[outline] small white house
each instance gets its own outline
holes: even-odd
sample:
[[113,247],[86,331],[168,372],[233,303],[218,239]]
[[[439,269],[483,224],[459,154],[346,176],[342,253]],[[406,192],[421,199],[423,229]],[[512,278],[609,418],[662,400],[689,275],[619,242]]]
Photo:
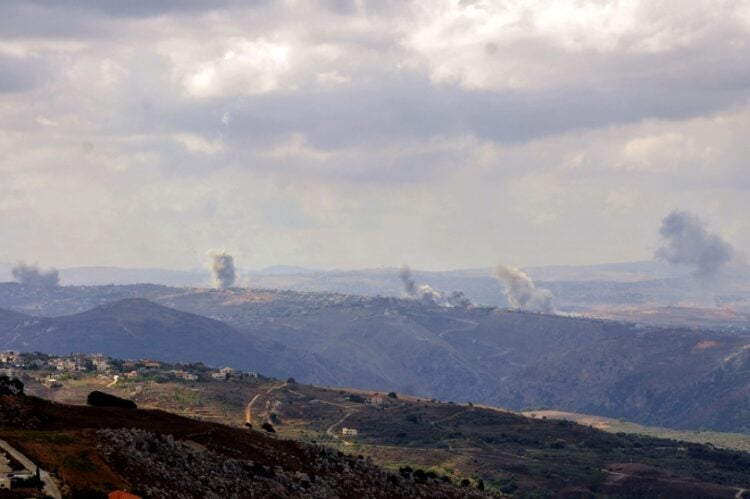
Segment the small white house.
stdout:
[[355,437],[358,435],[358,430],[353,428],[346,428],[346,427],[342,429],[342,435],[346,436]]

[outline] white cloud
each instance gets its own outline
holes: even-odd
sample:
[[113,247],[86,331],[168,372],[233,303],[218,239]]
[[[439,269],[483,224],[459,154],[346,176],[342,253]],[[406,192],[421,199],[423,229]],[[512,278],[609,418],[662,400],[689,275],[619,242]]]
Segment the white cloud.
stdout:
[[236,39],[228,41],[221,55],[217,54],[206,60],[192,64],[195,69],[188,70],[184,78],[185,89],[191,95],[197,97],[213,97],[227,94],[240,95],[270,92],[290,86],[286,78],[290,70],[290,48],[287,44],[273,42],[261,39],[255,40]]
[[195,134],[175,134],[174,136],[175,140],[182,144],[189,152],[200,153],[211,155],[215,155],[224,152],[226,149],[225,144],[220,139],[210,140],[207,139]]
[[291,135],[288,139],[277,145],[268,149],[261,154],[265,157],[276,160],[285,160],[289,159],[313,161],[314,162],[322,162],[332,159],[335,155],[335,153],[322,150],[310,146],[306,138],[303,134],[296,133]]
[[360,2],[336,9],[305,1],[205,9],[194,4],[176,10],[157,3],[128,14],[110,5],[71,10],[36,8],[36,17],[16,17],[27,25],[13,27],[0,16],[0,195],[2,262],[24,256],[52,265],[95,264],[199,266],[206,248],[225,245],[243,253],[242,267],[285,263],[337,267],[412,264],[436,268],[494,265],[498,257],[518,265],[650,258],[657,222],[672,208],[698,206],[738,248],[750,247],[750,228],[738,215],[750,209],[747,130],[750,126],[747,8],[735,2],[646,2],[632,1]]

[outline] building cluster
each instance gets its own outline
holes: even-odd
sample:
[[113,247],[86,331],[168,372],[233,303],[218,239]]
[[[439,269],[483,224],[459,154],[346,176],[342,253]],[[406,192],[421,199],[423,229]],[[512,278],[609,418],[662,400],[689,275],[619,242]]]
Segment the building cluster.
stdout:
[[40,353],[22,353],[14,351],[0,352],[0,375],[23,378],[24,376],[37,379],[40,383],[48,388],[56,388],[61,386],[61,381],[92,373],[121,380],[174,380],[192,382],[216,380],[221,381],[241,380],[250,377],[259,378],[256,372],[244,372],[230,367],[210,368],[201,364],[171,364],[149,359],[131,360],[121,360],[113,359],[102,354],[73,354],[57,356]]

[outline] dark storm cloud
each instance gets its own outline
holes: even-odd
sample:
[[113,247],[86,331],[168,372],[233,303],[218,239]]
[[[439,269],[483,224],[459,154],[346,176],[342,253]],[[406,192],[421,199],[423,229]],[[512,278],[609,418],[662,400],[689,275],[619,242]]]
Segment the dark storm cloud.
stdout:
[[[152,55],[152,60],[162,58],[161,64],[129,67],[134,79],[143,74],[133,91],[121,95],[152,104],[146,110],[127,101],[127,115],[134,117],[135,133],[151,133],[155,130],[206,133],[219,130],[222,112],[232,110],[232,122],[221,131],[228,138],[242,144],[262,144],[289,133],[304,133],[311,143],[323,149],[392,142],[395,138],[423,138],[438,135],[468,134],[498,142],[521,142],[566,132],[587,130],[653,119],[679,120],[722,110],[750,99],[750,66],[744,62],[744,50],[732,50],[728,41],[711,32],[702,43],[662,54],[616,53],[604,56],[594,53],[572,55],[546,41],[522,40],[495,46],[485,63],[489,66],[511,53],[521,69],[542,67],[549,59],[551,67],[570,65],[570,72],[579,73],[582,77],[548,85],[510,90],[467,88],[455,82],[433,82],[422,66],[394,70],[392,65],[355,69],[353,82],[332,92],[322,92],[314,85],[314,75],[302,75],[294,91],[250,96],[227,94],[205,99],[194,99],[168,88],[163,82],[175,81],[157,72],[170,70],[170,59]],[[85,0],[6,1],[0,8],[0,32],[5,36],[28,36],[32,33],[70,37],[91,35],[108,36],[97,17],[104,16],[114,20],[158,16],[186,16],[208,11],[225,12],[235,9],[267,14],[269,25],[284,26],[295,21],[295,12],[267,6],[267,2],[146,0],[128,2]],[[352,33],[321,27],[316,39],[314,30],[304,36],[311,43],[341,42],[350,48],[368,49],[357,44],[374,36],[372,32]],[[347,2],[323,2],[318,6],[344,18],[364,11],[392,17],[398,15],[398,7],[365,3],[361,9]],[[15,88],[30,84],[22,74],[10,74],[3,86]],[[404,54],[390,34],[383,34],[396,63]],[[148,78],[157,79],[163,94],[155,90],[138,96],[138,90],[148,90]],[[129,28],[137,38],[138,28],[118,26],[117,37],[127,36]],[[738,37],[738,32],[729,30],[721,36]],[[264,36],[254,29],[251,38]],[[486,52],[486,42],[475,49]],[[678,65],[675,60],[694,61]]]

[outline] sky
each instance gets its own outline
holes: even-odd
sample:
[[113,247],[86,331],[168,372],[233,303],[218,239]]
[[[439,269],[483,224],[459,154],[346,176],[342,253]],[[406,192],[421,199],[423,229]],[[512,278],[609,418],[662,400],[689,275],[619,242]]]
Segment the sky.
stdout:
[[653,259],[661,219],[674,209],[689,210],[742,252],[750,248],[750,56],[750,1],[463,0],[255,1],[217,0],[0,0],[0,262],[35,261],[45,266],[103,265],[194,268],[204,265],[209,248],[228,250],[243,269],[282,264],[324,268],[355,268],[402,265],[433,270],[508,265],[580,264]]

